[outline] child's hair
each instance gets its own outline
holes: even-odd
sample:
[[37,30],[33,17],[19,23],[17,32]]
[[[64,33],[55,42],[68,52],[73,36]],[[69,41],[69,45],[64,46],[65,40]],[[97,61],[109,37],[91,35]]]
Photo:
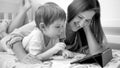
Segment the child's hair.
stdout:
[[73,1],[68,7],[68,11],[67,9],[68,13],[68,17],[66,18],[68,18],[67,22],[69,23],[73,18],[74,20],[74,18],[78,13],[83,12],[88,10],[92,10],[92,8],[95,12],[95,15],[94,15],[90,24],[90,28],[94,36],[97,41],[97,42],[101,44],[103,41],[104,34],[103,30],[101,26],[100,17],[100,6],[98,0],[73,0]]
[[47,26],[51,24],[56,20],[61,19],[62,20],[66,20],[66,14],[64,10],[56,4],[52,2],[49,2],[43,5],[38,8],[35,14],[35,19],[36,25],[39,29],[39,24],[42,22]]

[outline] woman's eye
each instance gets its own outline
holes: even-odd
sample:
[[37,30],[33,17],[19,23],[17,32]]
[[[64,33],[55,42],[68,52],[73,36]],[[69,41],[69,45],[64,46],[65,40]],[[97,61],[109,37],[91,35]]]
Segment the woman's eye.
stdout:
[[79,26],[80,21],[76,21],[78,22],[74,22],[75,27],[76,26]]
[[91,22],[91,19],[86,19],[86,22]]
[[64,28],[64,26],[60,26],[63,28]]
[[78,17],[79,19],[83,19],[83,17],[79,16]]
[[74,22],[75,27],[77,24],[77,22]]

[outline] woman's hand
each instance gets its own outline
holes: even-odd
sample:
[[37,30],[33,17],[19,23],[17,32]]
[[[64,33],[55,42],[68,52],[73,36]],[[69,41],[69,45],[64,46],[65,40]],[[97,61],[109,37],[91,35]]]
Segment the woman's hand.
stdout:
[[74,57],[74,56],[73,52],[72,52],[68,50],[64,49],[62,52],[62,56],[65,58],[70,58]]

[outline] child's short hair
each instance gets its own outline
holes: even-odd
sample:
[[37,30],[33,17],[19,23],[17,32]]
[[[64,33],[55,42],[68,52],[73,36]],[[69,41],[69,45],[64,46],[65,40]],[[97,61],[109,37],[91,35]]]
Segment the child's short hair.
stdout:
[[49,2],[43,5],[38,8],[35,14],[35,18],[36,26],[39,27],[40,22],[45,22],[43,23],[47,26],[51,24],[56,20],[61,19],[62,20],[66,20],[66,15],[65,11],[56,4],[52,2]]

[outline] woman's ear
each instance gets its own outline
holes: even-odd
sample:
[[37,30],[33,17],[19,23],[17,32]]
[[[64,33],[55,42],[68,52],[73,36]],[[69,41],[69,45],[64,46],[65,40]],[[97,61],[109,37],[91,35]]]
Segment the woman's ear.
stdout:
[[45,24],[44,23],[40,23],[39,26],[39,27],[41,30],[45,30]]

